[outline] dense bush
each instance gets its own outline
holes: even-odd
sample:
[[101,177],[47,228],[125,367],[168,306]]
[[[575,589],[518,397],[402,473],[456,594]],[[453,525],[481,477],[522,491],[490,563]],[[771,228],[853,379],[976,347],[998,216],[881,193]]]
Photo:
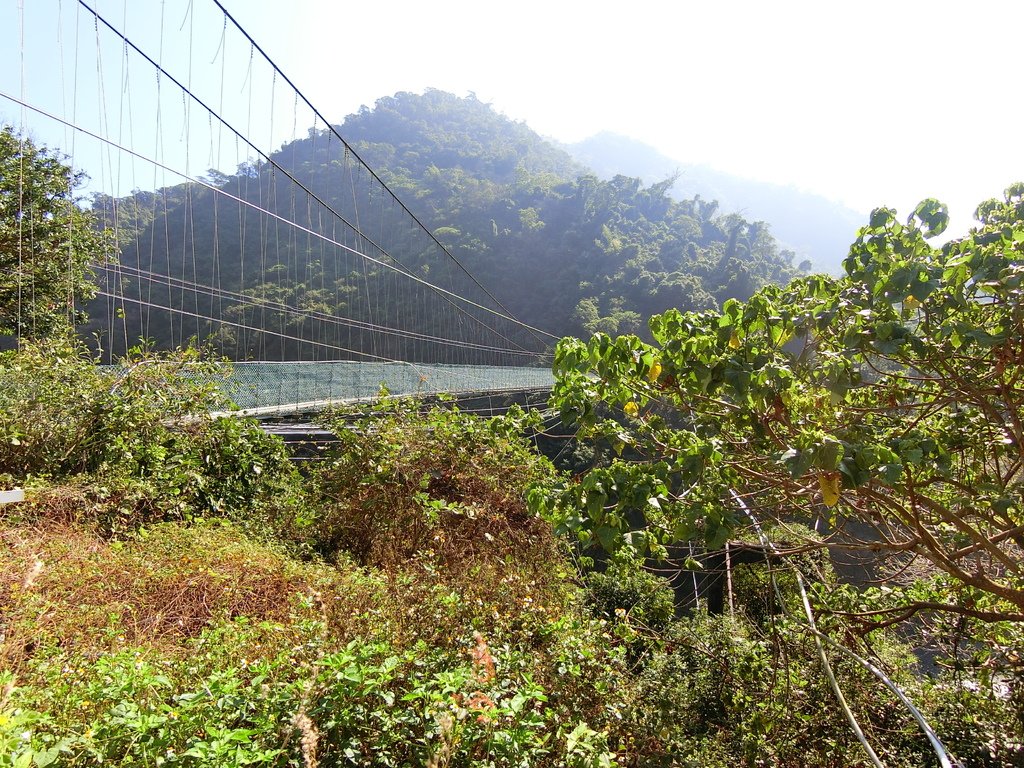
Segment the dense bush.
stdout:
[[[844,766],[865,758],[820,668],[812,639],[798,622],[779,617],[768,634],[741,617],[696,615],[672,625],[662,652],[654,656],[639,677],[639,697],[645,704],[636,710],[636,733],[652,734],[646,747],[652,756],[648,764],[709,766],[754,765],[807,766]],[[844,694],[874,747],[888,765],[916,765],[929,759],[928,745],[905,710],[869,673],[834,653],[831,662]],[[906,659],[890,656],[885,663],[898,671]],[[911,675],[900,673],[902,684],[914,686]]]
[[517,552],[544,552],[557,560],[555,541],[548,526],[525,507],[524,487],[552,476],[552,468],[523,437],[526,415],[516,411],[500,419],[485,419],[445,407],[423,408],[419,402],[385,399],[371,416],[348,419],[343,412],[327,419],[340,442],[314,476],[319,511],[312,529],[319,549],[328,557],[343,550],[367,565],[390,568],[418,559],[433,561],[449,570],[475,566],[481,560],[515,557]]
[[251,523],[257,518],[292,517],[299,481],[281,441],[262,432],[254,422],[237,419],[210,419],[210,411],[227,405],[215,383],[225,372],[194,349],[160,356],[135,353],[116,368],[98,368],[79,341],[58,337],[23,345],[21,350],[0,354],[0,479],[37,486],[36,507],[44,516],[89,517],[109,531],[127,530],[147,522],[213,514]]
[[380,766],[423,765],[534,765],[591,766],[615,764],[603,735],[581,722],[569,729],[557,721],[558,711],[544,707],[548,695],[528,678],[485,679],[478,664],[431,652],[423,647],[399,652],[385,643],[353,643],[327,654],[314,641],[296,650],[237,664],[223,655],[227,632],[248,636],[260,631],[236,622],[201,638],[191,659],[150,660],[136,648],[105,655],[91,663],[93,675],[54,676],[45,702],[25,689],[10,689],[0,704],[0,741],[13,759],[31,754],[38,766],[58,757],[61,765],[93,765],[106,762],[158,765],[333,765]]
[[675,616],[674,595],[666,580],[645,570],[634,562],[613,562],[603,571],[592,572],[586,576],[586,600],[595,614],[610,619],[623,618],[647,628],[657,630],[662,629]]
[[[303,479],[291,467],[281,445],[244,420],[211,421],[205,413],[219,398],[188,373],[205,364],[193,356],[134,363],[118,375],[99,370],[73,345],[51,341],[3,357],[2,471],[31,488],[32,502],[0,510],[0,766],[129,764],[203,766],[245,765],[500,766],[850,765],[864,759],[820,669],[813,639],[796,616],[795,578],[775,562],[735,568],[732,583],[734,615],[674,617],[671,589],[636,564],[616,560],[602,573],[580,573],[549,526],[527,510],[526,485],[551,482],[553,470],[521,436],[526,417],[491,420],[411,402],[383,402],[372,418],[331,417],[340,445]],[[920,702],[956,750],[979,766],[1008,766],[1019,760],[1019,680],[1009,674],[1020,634],[1004,626],[984,643],[963,641],[963,664],[929,682],[916,675],[906,650],[880,629],[860,641],[839,613],[821,617],[823,628],[872,657]],[[927,745],[904,711],[863,669],[832,653],[833,668],[848,702],[888,766],[928,763]],[[834,589],[825,556],[804,554],[794,559],[826,591]],[[999,675],[983,656],[982,648],[998,649]]]

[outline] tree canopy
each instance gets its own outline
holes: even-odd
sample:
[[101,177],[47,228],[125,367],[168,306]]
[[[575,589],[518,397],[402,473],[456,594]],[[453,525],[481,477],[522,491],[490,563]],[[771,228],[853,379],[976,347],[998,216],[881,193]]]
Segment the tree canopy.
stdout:
[[[938,248],[928,242],[946,228],[946,208],[933,199],[922,202],[904,223],[889,208],[876,209],[850,249],[843,279],[813,276],[759,290],[745,302],[728,300],[720,311],[663,313],[650,319],[653,345],[632,336],[595,335],[588,341],[566,338],[557,346],[555,402],[566,419],[619,454],[606,464],[533,500],[579,538],[615,550],[661,553],[668,543],[699,539],[716,548],[750,519],[808,522],[829,533],[824,544],[869,551],[894,574],[882,601],[869,604],[861,592],[848,608],[870,625],[907,617],[921,610],[948,609],[979,618],[1024,618],[1024,301],[1024,184],[978,207],[980,226]],[[901,572],[925,577],[900,580]]]
[[97,293],[89,263],[111,255],[111,239],[93,226],[93,216],[76,204],[75,193],[84,175],[68,166],[56,152],[39,146],[6,126],[0,128],[0,334],[27,337],[44,336],[59,326],[81,321],[84,317],[76,306],[79,301],[91,298]]

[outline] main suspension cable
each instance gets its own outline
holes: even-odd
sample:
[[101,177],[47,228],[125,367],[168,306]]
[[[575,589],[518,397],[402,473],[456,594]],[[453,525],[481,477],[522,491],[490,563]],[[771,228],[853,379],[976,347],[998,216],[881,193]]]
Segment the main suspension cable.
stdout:
[[485,287],[477,279],[440,241],[420,219],[406,205],[346,141],[303,93],[227,10],[219,0],[213,0],[214,4],[223,12],[225,16],[264,58],[270,65],[306,104],[316,117],[320,119],[352,155],[368,172],[375,181],[400,205],[403,210],[448,258],[511,319],[534,334],[538,341],[543,341],[537,334],[541,334],[551,339],[558,339],[559,337],[515,319],[511,312]]
[[[465,301],[526,329],[539,341],[546,344],[538,334],[554,339],[558,337],[519,320],[478,281],[440,242],[348,144],[283,73],[266,54],[218,2],[218,6],[253,46],[268,62],[325,125],[342,143],[346,150],[401,207],[421,229],[425,231],[439,248],[462,269],[471,280],[503,311],[504,315],[480,304],[471,301],[415,276],[409,268],[334,208],[258,147],[170,73],[143,51],[84,0],[79,0],[79,4],[115,35],[185,94],[232,132],[260,157],[282,174],[376,250],[401,267],[398,272],[403,273],[436,292],[455,307],[458,312],[467,312],[464,308],[453,302],[452,297]],[[500,335],[496,330],[485,325],[490,332]],[[168,169],[187,179],[187,175]],[[367,254],[360,254],[364,258],[371,259]],[[283,221],[289,221],[284,217],[278,217]]]

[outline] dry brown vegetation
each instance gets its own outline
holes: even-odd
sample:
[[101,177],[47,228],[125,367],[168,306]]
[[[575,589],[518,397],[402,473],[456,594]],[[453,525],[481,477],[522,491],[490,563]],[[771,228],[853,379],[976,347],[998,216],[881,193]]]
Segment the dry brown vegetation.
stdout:
[[363,618],[377,602],[384,585],[371,579],[354,580],[335,567],[299,562],[279,550],[247,539],[239,530],[229,526],[202,525],[188,528],[173,524],[158,525],[142,536],[125,540],[107,540],[81,526],[40,519],[33,522],[5,523],[0,530],[0,619],[6,635],[0,649],[0,664],[16,670],[42,645],[83,652],[95,652],[129,646],[157,647],[163,653],[186,653],[188,642],[217,622],[244,616],[251,621],[285,624],[322,615],[328,618],[332,631],[341,642],[367,629]]

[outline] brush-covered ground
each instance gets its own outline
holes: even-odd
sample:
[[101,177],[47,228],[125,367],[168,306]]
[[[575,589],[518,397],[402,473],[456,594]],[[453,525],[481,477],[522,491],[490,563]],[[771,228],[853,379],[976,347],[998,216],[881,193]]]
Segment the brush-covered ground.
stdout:
[[[633,563],[612,563],[599,573],[527,509],[526,490],[555,477],[554,469],[523,436],[528,418],[518,413],[494,421],[415,403],[385,402],[367,419],[332,417],[342,442],[299,472],[281,443],[245,420],[207,418],[219,398],[188,373],[208,364],[191,352],[167,358],[131,357],[118,375],[99,371],[77,343],[53,341],[5,354],[0,363],[0,487],[24,486],[29,500],[0,508],[0,766],[93,765],[212,766],[840,766],[869,764],[819,668],[813,639],[777,605],[766,571],[756,566],[736,571],[734,616],[674,615],[671,589]],[[925,676],[898,639],[876,636],[867,652],[911,694],[949,745],[971,766],[1021,764],[1019,708],[965,668]],[[852,709],[888,766],[934,765],[929,746],[904,709],[860,668],[834,658],[834,670]]]

